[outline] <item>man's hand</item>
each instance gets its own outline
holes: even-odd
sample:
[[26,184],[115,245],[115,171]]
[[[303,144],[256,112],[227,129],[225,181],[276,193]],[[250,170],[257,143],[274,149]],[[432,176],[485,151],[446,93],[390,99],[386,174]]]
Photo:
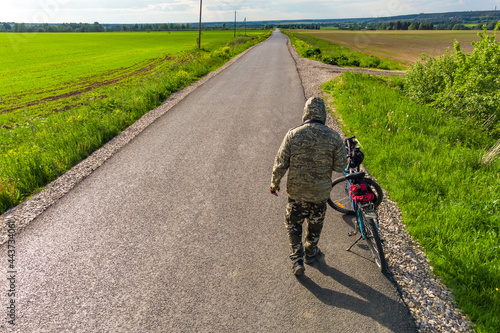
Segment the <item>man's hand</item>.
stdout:
[[270,193],[276,196],[278,196],[279,189],[276,190],[270,189]]

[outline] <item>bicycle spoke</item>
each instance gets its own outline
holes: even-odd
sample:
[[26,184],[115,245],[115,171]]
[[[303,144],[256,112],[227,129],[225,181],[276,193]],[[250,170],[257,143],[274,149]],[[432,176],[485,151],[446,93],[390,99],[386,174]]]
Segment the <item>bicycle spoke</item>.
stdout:
[[344,177],[335,180],[332,184],[332,191],[328,203],[331,207],[340,212],[346,214],[354,214],[354,210],[353,210],[351,205],[351,201],[348,190],[348,182]]
[[[381,272],[385,274],[387,271],[387,266],[383,249],[382,245],[376,224],[376,218],[367,217],[365,212],[362,212],[362,217],[365,230],[366,240],[375,261]],[[370,215],[375,214],[371,209],[368,213]]]

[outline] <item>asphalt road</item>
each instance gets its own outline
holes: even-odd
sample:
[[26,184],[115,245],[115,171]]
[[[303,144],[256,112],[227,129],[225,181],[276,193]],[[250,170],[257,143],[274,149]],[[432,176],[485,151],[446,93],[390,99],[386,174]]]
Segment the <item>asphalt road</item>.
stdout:
[[[238,61],[197,89],[154,123],[16,236],[16,326],[6,323],[8,281],[1,282],[2,310],[0,331],[35,332],[416,332],[408,313],[391,282],[378,272],[365,246],[354,246],[354,254],[344,251],[354,240],[347,237],[352,220],[332,210],[328,211],[320,246],[325,254],[325,263],[306,267],[306,275],[298,279],[292,275],[287,236],[283,221],[286,193],[277,198],[268,193],[274,156],[287,130],[300,124],[305,97],[294,62],[286,46],[286,36],[275,32],[273,37],[250,51]],[[1,273],[7,277],[7,251],[5,243],[1,249]]]

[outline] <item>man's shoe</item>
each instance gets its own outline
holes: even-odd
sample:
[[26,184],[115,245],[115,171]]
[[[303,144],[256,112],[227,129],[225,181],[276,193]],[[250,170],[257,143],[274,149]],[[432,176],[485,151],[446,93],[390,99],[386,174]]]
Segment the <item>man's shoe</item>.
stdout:
[[310,265],[320,260],[323,256],[323,254],[319,248],[318,247],[314,255],[313,256],[309,256],[307,255],[306,254],[304,262],[309,265]]
[[294,263],[292,268],[293,272],[294,275],[297,276],[303,275],[305,271],[305,268],[301,260]]

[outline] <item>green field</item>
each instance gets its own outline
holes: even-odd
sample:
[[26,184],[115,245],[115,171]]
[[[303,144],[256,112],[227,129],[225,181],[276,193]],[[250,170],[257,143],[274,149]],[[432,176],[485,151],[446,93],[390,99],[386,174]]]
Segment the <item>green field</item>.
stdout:
[[[114,84],[134,76],[135,80],[140,75],[148,75],[152,72],[170,66],[173,61],[182,57],[182,53],[197,47],[198,32],[194,32],[112,33],[40,33],[36,34],[6,33],[0,34],[0,56],[2,60],[0,71],[0,125],[5,124],[11,126],[20,120],[29,108],[29,115],[36,113],[47,113],[47,103],[51,103],[56,111],[61,100],[106,85]],[[203,47],[210,49],[211,45],[230,40],[234,36],[232,31],[203,32],[202,39]],[[248,35],[262,34],[262,31],[249,31]],[[39,109],[43,103],[43,110]]]
[[172,93],[185,87],[213,70],[217,69],[234,56],[268,37],[271,31],[247,31],[247,36],[233,37],[233,31],[210,31],[202,33],[202,49],[197,48],[198,32],[104,33],[31,33],[22,34],[6,33],[0,34],[0,55],[3,65],[0,71],[0,214],[18,204],[39,190],[104,144],[146,113],[159,105]]

